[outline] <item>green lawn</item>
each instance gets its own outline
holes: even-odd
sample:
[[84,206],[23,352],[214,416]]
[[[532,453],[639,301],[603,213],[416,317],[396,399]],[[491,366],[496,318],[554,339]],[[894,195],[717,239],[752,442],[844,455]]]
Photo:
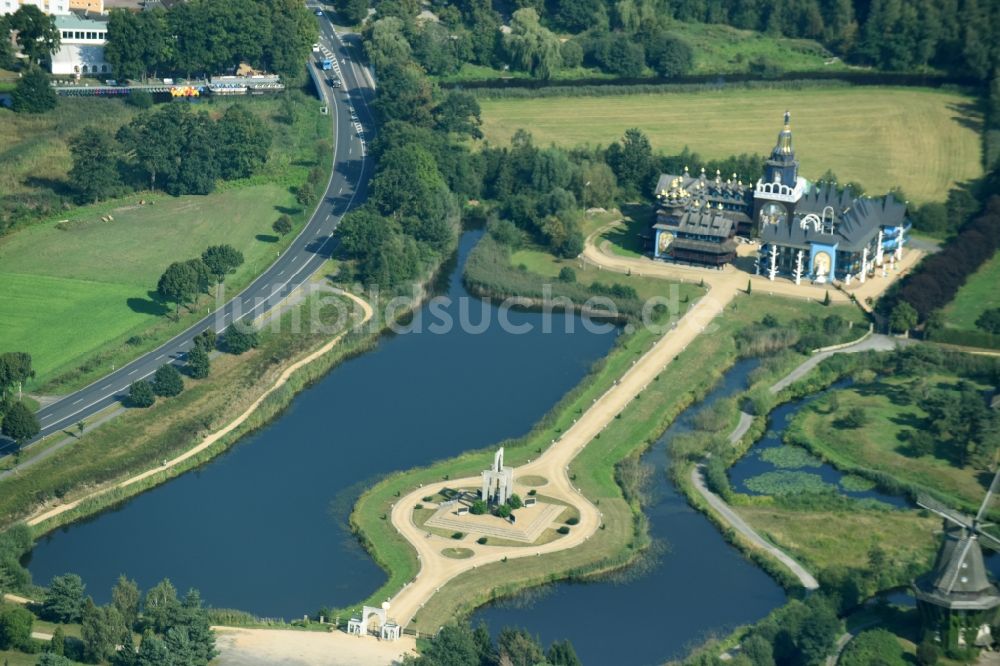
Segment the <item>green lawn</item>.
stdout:
[[842,181],[859,181],[871,193],[883,192],[898,184],[915,201],[944,200],[951,184],[981,176],[979,127],[981,123],[972,98],[956,93],[922,89],[867,86],[792,90],[730,90],[589,97],[549,97],[530,99],[481,99],[483,131],[490,142],[505,144],[518,128],[530,129],[538,145],[605,145],[619,139],[627,128],[638,127],[647,134],[656,152],[677,153],[686,146],[706,158],[721,158],[740,153],[767,154],[774,144],[784,110],[791,110],[796,152],[804,177],[815,179],[831,168]]
[[[196,318],[188,313],[179,323],[163,315],[166,309],[152,298],[159,276],[171,262],[197,257],[208,245],[228,243],[244,253],[246,261],[226,282],[231,295],[267,267],[295,234],[279,240],[269,227],[282,211],[290,211],[298,224],[305,217],[288,188],[305,181],[309,169],[315,166],[315,142],[330,139],[327,120],[315,112],[315,104],[301,99],[296,105],[297,121],[290,125],[279,118],[282,111],[279,100],[251,100],[248,108],[268,118],[275,134],[271,157],[263,172],[247,182],[228,184],[212,195],[173,197],[142,192],[113,202],[74,209],[0,239],[0,281],[5,287],[0,295],[0,349],[30,352],[38,375],[31,389],[58,392],[84,383],[183,329]],[[28,183],[33,169],[44,167],[65,148],[64,138],[45,136],[44,129],[63,122],[78,129],[85,115],[62,115],[62,105],[54,119],[23,126],[26,133],[12,149],[35,158],[18,162],[16,173]],[[206,295],[198,307],[202,315],[214,300]],[[107,106],[109,114],[121,122],[118,105]],[[210,105],[213,114],[225,107]],[[114,221],[101,221],[110,214]]]
[[944,309],[944,316],[947,326],[965,330],[979,330],[975,324],[976,320],[985,310],[1000,307],[1000,291],[997,287],[1000,283],[1000,253],[996,253],[993,258],[982,265],[976,273],[969,277],[965,285],[961,288],[952,301]]
[[[956,498],[952,503],[959,502],[969,507],[978,506],[985,491],[983,470],[970,467],[959,468],[949,461],[934,455],[914,456],[901,436],[904,431],[921,428],[927,414],[911,398],[922,390],[918,385],[924,382],[931,388],[949,389],[960,380],[956,377],[932,376],[906,381],[891,378],[866,384],[859,384],[836,392],[837,409],[830,413],[828,399],[816,402],[803,410],[793,422],[792,428],[798,428],[814,449],[836,465],[846,468],[857,467],[887,474],[906,484],[933,490],[939,494]],[[862,407],[870,421],[862,428],[846,428],[837,420],[854,407]]]

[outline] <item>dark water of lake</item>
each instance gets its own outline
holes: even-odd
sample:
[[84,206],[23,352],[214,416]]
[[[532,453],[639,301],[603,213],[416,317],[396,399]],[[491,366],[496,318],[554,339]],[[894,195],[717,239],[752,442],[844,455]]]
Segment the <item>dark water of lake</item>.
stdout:
[[[36,582],[47,585],[52,576],[72,571],[81,575],[98,603],[108,601],[111,587],[121,572],[148,588],[166,576],[181,590],[196,586],[212,607],[244,609],[261,616],[295,618],[324,606],[345,606],[369,596],[386,577],[348,531],[347,519],[356,496],[378,476],[424,464],[523,434],[586,374],[591,364],[608,353],[618,332],[610,325],[604,333],[588,332],[574,316],[575,333],[565,333],[566,315],[552,315],[552,333],[543,333],[540,313],[512,312],[511,324],[531,324],[535,330],[526,334],[507,334],[498,324],[496,307],[486,309],[493,323],[480,333],[465,332],[458,326],[446,334],[414,333],[384,337],[376,349],[341,365],[312,387],[300,394],[277,420],[211,462],[111,510],[43,537],[27,560]],[[482,231],[462,235],[457,261],[442,291],[453,299],[469,296],[461,284],[461,267]],[[483,307],[473,298],[469,320],[481,322]],[[441,310],[459,321],[458,300]]]
[[655,467],[653,501],[645,509],[652,538],[666,547],[654,562],[637,569],[622,582],[561,583],[550,586],[528,604],[504,602],[478,610],[472,622],[485,621],[494,634],[505,626],[522,626],[537,634],[546,645],[554,640],[570,639],[583,663],[640,666],[659,664],[682,655],[712,633],[724,633],[738,625],[754,622],[785,602],[784,590],[725,541],[716,527],[705,516],[691,508],[667,476],[667,444],[673,437],[691,430],[693,415],[720,400],[745,389],[749,372],[757,365],[756,359],[738,362],[704,401],[686,410],[643,457],[644,463]]

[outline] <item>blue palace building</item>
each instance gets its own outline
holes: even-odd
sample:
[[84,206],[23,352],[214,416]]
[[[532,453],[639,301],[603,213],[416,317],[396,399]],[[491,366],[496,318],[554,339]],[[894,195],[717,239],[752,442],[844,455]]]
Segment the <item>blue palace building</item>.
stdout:
[[759,240],[755,271],[773,280],[781,276],[800,282],[826,283],[836,281],[849,285],[854,281],[860,282],[900,260],[910,225],[905,204],[891,195],[880,198],[855,197],[849,189],[840,189],[829,183],[812,184],[799,175],[790,126],[790,115],[787,111],[777,142],[765,164],[763,177],[754,185],[738,180],[735,173],[724,181],[718,170],[712,179],[702,169],[700,175],[693,177],[685,166],[683,175],[662,174],[656,186],[657,208],[651,236],[654,258],[721,268],[735,259],[741,237]]

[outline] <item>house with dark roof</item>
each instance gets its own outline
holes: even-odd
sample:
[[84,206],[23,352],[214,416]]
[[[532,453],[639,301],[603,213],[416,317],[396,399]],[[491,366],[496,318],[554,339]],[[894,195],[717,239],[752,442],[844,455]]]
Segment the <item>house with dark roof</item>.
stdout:
[[906,205],[890,195],[883,198],[856,197],[849,189],[839,189],[831,184],[813,185],[798,174],[789,115],[786,111],[783,128],[755,186],[746,185],[735,174],[723,181],[718,170],[712,180],[702,170],[699,177],[691,177],[686,166],[683,175],[661,174],[656,187],[657,213],[652,227],[653,257],[719,267],[732,261],[736,252],[736,236],[757,237],[761,243],[755,271],[773,280],[780,276],[821,283],[839,280],[849,285],[852,280],[864,281],[871,273],[900,259],[910,225],[906,215]]

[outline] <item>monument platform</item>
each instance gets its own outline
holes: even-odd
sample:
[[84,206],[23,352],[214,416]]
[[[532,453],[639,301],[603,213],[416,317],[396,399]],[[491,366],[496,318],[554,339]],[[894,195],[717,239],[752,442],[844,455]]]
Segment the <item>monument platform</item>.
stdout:
[[534,506],[518,508],[515,512],[517,522],[511,523],[504,519],[490,514],[477,515],[469,513],[458,515],[456,510],[463,505],[457,504],[439,507],[433,516],[426,521],[425,526],[448,530],[465,532],[482,536],[500,538],[530,544],[538,540],[546,528],[555,526],[555,522],[559,516],[567,507],[561,504],[538,502]]

